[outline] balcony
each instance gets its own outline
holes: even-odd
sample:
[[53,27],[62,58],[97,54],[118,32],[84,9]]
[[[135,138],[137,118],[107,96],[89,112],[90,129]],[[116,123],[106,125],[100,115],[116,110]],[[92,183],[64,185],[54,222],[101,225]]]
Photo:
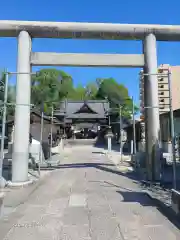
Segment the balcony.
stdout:
[[168,85],[168,78],[166,77],[159,77],[158,80],[158,84],[163,84]]
[[144,89],[142,88],[139,89],[140,93],[144,93]]

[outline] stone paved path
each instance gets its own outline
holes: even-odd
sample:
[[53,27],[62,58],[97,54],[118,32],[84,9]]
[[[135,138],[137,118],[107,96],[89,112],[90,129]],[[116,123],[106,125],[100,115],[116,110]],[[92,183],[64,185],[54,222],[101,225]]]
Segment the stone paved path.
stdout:
[[161,239],[166,240],[175,240],[180,239],[180,233],[156,208],[151,200],[140,189],[131,175],[127,177],[125,173],[120,172],[107,158],[105,155],[98,153],[98,149],[88,148],[78,148],[72,150],[68,157],[62,163],[60,169],[54,171],[31,195],[26,203],[18,207],[14,213],[0,221],[0,239],[5,240],[72,240],[157,240]]

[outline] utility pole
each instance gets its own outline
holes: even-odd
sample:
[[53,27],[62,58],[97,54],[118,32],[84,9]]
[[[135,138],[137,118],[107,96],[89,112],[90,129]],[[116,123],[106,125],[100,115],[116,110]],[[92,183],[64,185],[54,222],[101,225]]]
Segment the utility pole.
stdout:
[[53,125],[54,112],[54,108],[52,103],[51,112],[51,123],[50,136],[50,160],[52,160],[52,151],[51,153],[52,145],[52,139]]
[[42,103],[41,116],[41,124],[40,135],[40,139],[39,154],[39,163],[38,167],[39,177],[41,174],[41,170],[42,156],[43,158],[42,153],[42,146],[43,132],[44,118],[44,103]]
[[119,103],[119,128],[120,142],[120,149],[121,161],[122,163],[122,151],[123,153],[122,148],[122,107]]
[[8,80],[9,76],[7,71],[5,74],[5,83],[3,87],[4,87],[4,95],[3,112],[2,128],[1,141],[1,145],[0,162],[0,189],[3,185],[3,178],[2,174],[3,168],[4,152],[4,141],[5,137],[6,123],[6,116],[7,108],[8,92]]
[[133,153],[135,156],[136,152],[136,134],[135,119],[135,113],[134,104],[134,100],[132,96],[132,113],[133,117],[132,115],[133,119],[133,144],[134,142],[133,147]]
[[169,95],[169,99],[170,115],[170,123],[171,139],[172,148],[173,162],[173,188],[176,189],[176,160],[175,143],[175,135],[174,124],[174,120],[172,104],[172,97],[171,80],[171,72],[169,68],[168,71],[168,79]]
[[135,110],[133,95],[132,98],[132,111],[133,125],[133,162],[135,159],[135,165],[137,169],[137,164],[138,166],[136,159],[136,131],[135,116]]

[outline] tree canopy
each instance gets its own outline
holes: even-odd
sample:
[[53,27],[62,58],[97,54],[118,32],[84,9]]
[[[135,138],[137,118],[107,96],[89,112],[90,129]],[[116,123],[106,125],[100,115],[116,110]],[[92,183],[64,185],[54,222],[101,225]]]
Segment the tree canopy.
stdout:
[[[11,85],[8,85],[8,90],[7,101],[9,104],[7,106],[7,115],[9,116],[13,116],[14,114],[15,105],[12,103],[15,103],[15,86]],[[5,70],[4,70],[0,72],[0,102],[1,108],[0,115],[0,119],[2,119],[2,115],[4,107],[3,105],[4,99],[5,86],[6,78]],[[11,77],[10,75],[9,77]]]
[[[132,100],[129,95],[128,90],[123,84],[119,84],[115,79],[111,78],[98,78],[93,82],[87,83],[85,87],[81,84],[74,86],[72,77],[67,73],[63,71],[57,69],[51,68],[46,68],[48,69],[43,69],[37,72],[36,75],[32,75],[31,82],[31,104],[34,104],[36,108],[41,108],[44,104],[44,109],[47,114],[50,114],[52,106],[56,108],[59,106],[59,102],[65,99],[74,100],[90,100],[88,99],[97,100],[106,99],[110,102],[111,111],[118,114],[120,106],[122,110],[122,115],[130,119],[132,112]],[[15,86],[9,86],[8,91],[8,102],[15,102]],[[0,87],[2,91],[3,85],[5,82],[5,74],[3,71],[0,75],[1,86]],[[0,101],[4,101],[4,92],[0,91]],[[12,115],[15,108],[11,107],[8,111],[8,115]],[[136,106],[135,111],[139,110]]]
[[[93,82],[89,83],[85,86],[81,85],[74,86],[72,77],[68,74],[60,70],[54,69],[41,69],[37,74],[37,75],[32,77],[32,103],[36,105],[36,106],[40,106],[43,102],[45,106],[45,110],[48,114],[50,112],[50,108],[53,104],[53,106],[57,107],[60,101],[64,99],[74,100],[103,99],[108,99],[112,110],[118,112],[121,105],[122,110],[122,114],[129,119],[132,113],[132,100],[129,95],[128,90],[124,85],[118,83],[115,79],[111,78],[98,78]],[[138,110],[136,106],[136,111]]]
[[[131,117],[133,104],[131,97],[129,96],[128,89],[123,85],[118,83],[115,79],[111,78],[106,78],[108,79],[97,79],[99,86],[96,97],[98,99],[102,99],[107,98],[110,103],[110,106],[112,110],[112,112],[116,112],[119,111],[120,106],[121,107],[123,116],[129,118]],[[135,105],[135,111],[139,110],[138,109]]]

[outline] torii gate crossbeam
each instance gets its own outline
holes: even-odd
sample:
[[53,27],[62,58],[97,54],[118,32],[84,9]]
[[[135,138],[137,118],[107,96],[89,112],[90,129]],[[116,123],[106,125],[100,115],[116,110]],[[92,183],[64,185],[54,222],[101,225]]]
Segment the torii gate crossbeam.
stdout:
[[180,41],[180,25],[169,25],[135,24],[123,24],[101,23],[67,22],[51,22],[29,21],[0,20],[0,36],[5,37],[17,37],[21,31],[27,31],[32,38],[59,38],[63,39],[68,38],[96,39],[125,40],[143,40],[146,35],[151,33],[155,35],[157,40],[164,41]]

